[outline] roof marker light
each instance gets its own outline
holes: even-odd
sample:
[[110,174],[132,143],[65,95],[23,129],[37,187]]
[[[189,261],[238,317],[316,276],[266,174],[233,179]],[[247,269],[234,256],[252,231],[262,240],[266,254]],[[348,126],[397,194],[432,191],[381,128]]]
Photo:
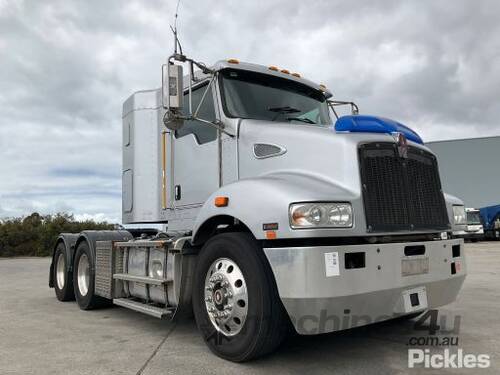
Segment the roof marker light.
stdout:
[[326,85],[322,84],[321,85],[320,83],[319,88],[321,91],[326,91],[327,89]]
[[285,74],[290,74],[290,71],[286,69],[282,69],[281,72]]
[[228,63],[235,64],[239,64],[239,60],[234,58],[231,58],[227,60]]
[[293,76],[299,78],[301,78],[301,75],[298,73],[295,72],[291,74]]
[[279,71],[278,67],[274,66],[269,66],[268,69],[274,71]]

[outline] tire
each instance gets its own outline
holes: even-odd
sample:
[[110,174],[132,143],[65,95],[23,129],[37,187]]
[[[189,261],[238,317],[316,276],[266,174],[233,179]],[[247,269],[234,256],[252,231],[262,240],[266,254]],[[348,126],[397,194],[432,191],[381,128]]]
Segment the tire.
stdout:
[[68,270],[69,259],[64,243],[61,242],[57,245],[54,257],[53,276],[55,293],[58,300],[63,302],[76,300],[75,299],[73,284],[73,279],[72,274]]
[[73,271],[73,281],[75,298],[81,310],[89,310],[109,304],[109,300],[103,298],[95,295],[95,264],[94,259],[87,243],[84,241],[79,244],[75,253]]
[[[279,298],[273,274],[261,249],[257,242],[249,233],[226,233],[216,235],[205,244],[198,257],[193,286],[193,310],[198,328],[211,351],[220,357],[235,362],[244,362],[265,355],[275,350],[281,343],[289,331],[290,321]],[[220,320],[226,320],[227,324],[217,322],[213,315],[226,312],[230,305],[229,316]],[[222,276],[224,280],[210,284],[210,280]],[[226,296],[220,304],[216,302],[221,300],[221,294]],[[212,290],[206,290],[207,286],[213,285]],[[211,302],[206,302],[206,298],[211,299]],[[241,318],[239,323],[236,319]]]

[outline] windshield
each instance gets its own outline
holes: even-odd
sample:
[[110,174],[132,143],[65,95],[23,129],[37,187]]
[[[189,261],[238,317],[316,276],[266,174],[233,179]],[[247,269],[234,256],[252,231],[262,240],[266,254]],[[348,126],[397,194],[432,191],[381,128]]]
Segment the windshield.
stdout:
[[467,223],[470,224],[481,224],[479,211],[478,213],[477,211],[474,212],[467,212]]
[[322,92],[303,84],[291,80],[264,74],[242,70],[226,69],[221,72],[224,109],[228,117],[285,122],[300,124],[310,124],[326,126],[331,125],[328,106],[325,96]]

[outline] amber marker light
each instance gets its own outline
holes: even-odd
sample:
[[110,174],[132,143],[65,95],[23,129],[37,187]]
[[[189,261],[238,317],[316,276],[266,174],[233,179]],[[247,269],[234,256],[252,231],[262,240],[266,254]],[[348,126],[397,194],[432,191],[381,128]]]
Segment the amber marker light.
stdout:
[[216,207],[224,207],[228,206],[229,198],[224,196],[218,196],[217,198],[216,196],[214,203]]
[[276,231],[266,231],[266,238],[269,240],[273,240],[277,238],[277,236]]
[[274,66],[269,66],[268,69],[273,71],[277,71],[275,72],[279,71],[278,67]]
[[281,72],[282,73],[286,74],[290,74],[290,71],[286,69],[282,69]]
[[237,59],[233,58],[229,59],[228,58],[227,62],[233,64],[238,64],[241,62]]

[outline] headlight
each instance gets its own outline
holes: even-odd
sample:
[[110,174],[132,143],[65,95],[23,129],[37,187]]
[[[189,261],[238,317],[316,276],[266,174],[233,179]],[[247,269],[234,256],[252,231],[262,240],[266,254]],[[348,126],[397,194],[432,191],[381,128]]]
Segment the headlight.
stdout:
[[292,228],[326,228],[330,227],[347,228],[352,227],[353,221],[352,206],[348,203],[327,203],[320,202],[316,203],[302,203],[292,204],[290,207],[290,223]]
[[454,223],[457,224],[466,224],[466,216],[465,209],[463,205],[454,205],[453,207]]

